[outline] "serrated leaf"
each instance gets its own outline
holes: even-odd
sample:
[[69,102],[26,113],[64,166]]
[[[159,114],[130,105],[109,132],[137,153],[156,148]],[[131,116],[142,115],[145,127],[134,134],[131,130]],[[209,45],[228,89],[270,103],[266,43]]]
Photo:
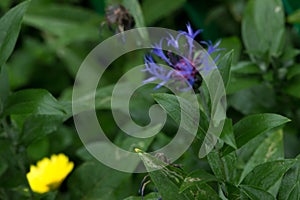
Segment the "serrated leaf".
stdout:
[[295,164],[296,161],[291,159],[285,159],[287,160],[282,160],[267,162],[257,166],[246,176],[242,183],[242,184],[255,186],[263,190],[267,190],[269,189],[276,184],[289,169],[291,167]]
[[30,1],[25,1],[16,6],[7,12],[0,20],[0,69],[7,60],[13,51],[16,42],[18,37],[22,22],[23,16],[28,6],[29,2]]

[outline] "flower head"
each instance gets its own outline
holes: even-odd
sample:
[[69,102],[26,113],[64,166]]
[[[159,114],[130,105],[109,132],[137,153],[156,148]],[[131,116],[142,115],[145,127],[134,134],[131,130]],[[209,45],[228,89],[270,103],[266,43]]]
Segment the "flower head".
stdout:
[[[154,48],[151,52],[151,54],[144,56],[145,68],[143,71],[145,71],[152,75],[151,77],[144,81],[144,83],[148,83],[157,80],[162,81],[154,88],[156,89],[168,83],[179,83],[179,89],[182,90],[196,89],[201,86],[202,78],[199,72],[206,70],[208,71],[216,67],[210,60],[210,55],[215,52],[222,50],[218,47],[221,42],[214,44],[210,41],[202,41],[199,43],[207,46],[207,53],[202,50],[197,50],[195,46],[195,37],[203,31],[201,30],[193,31],[190,24],[187,24],[187,32],[182,31],[175,37],[169,33],[169,37],[161,39],[159,43],[154,45]],[[174,70],[167,69],[156,63],[155,57],[157,57],[164,62]],[[173,50],[163,51],[163,45],[168,49],[172,49]],[[188,87],[183,83],[188,82]],[[216,61],[219,56],[217,56],[214,61]]]
[[30,172],[27,173],[27,178],[31,188],[34,192],[40,193],[44,193],[50,191],[50,190],[58,188],[62,182],[66,177],[72,170],[74,166],[74,163],[69,161],[68,157],[63,154],[60,154],[56,155],[52,155],[50,159],[48,158],[43,158],[42,160],[38,161],[36,166],[32,165],[30,167]]

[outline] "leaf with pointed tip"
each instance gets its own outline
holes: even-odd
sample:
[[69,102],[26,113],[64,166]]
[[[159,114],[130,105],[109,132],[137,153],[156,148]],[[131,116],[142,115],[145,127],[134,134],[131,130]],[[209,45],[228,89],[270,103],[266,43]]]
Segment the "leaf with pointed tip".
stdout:
[[270,133],[268,137],[265,138],[255,150],[253,154],[244,167],[240,179],[241,180],[255,167],[268,161],[272,161],[276,160],[283,159],[284,154],[283,149],[283,133],[281,129],[280,130],[274,131]]
[[269,189],[276,184],[278,180],[280,180],[285,173],[295,164],[296,160],[290,159],[286,159],[284,160],[280,160],[263,163],[264,164],[259,165],[252,170],[245,178],[242,183],[242,184],[255,186],[263,190],[267,190]]
[[230,74],[232,61],[233,55],[233,50],[227,53],[222,57],[218,63],[218,68],[221,74],[225,87],[227,87],[230,79]]
[[[251,140],[259,135],[264,133],[272,129],[280,126],[290,121],[289,119],[280,115],[276,114],[264,113],[266,114],[257,114],[246,116],[246,117],[242,119],[234,125],[234,131],[237,148],[240,148]],[[234,149],[226,145],[223,149],[223,155],[226,155],[234,150]]]
[[185,178],[185,176],[184,172],[180,169],[170,165],[166,167],[166,163],[151,155],[147,153],[141,151],[137,151],[146,168],[149,172],[148,172],[159,193],[161,194],[162,198],[162,199],[169,200],[188,200],[193,198],[192,194],[190,190],[186,190],[181,193],[180,192],[180,186],[183,182]]
[[23,17],[30,1],[25,1],[16,6],[7,12],[0,20],[0,69],[7,60],[13,51],[14,48],[21,28],[21,25]]
[[297,156],[297,161],[295,165],[287,172],[283,178],[279,191],[278,198],[280,200],[290,200],[299,199],[300,197],[300,156]]
[[268,192],[263,190],[259,188],[257,188],[254,186],[245,185],[241,185],[239,186],[244,193],[252,200],[256,200],[260,199],[267,200],[275,200],[275,197],[274,197],[269,193]]

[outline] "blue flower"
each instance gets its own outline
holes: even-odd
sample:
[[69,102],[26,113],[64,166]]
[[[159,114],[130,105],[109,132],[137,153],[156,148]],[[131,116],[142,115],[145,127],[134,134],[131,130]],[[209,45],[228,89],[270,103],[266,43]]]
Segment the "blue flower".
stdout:
[[[219,48],[220,41],[214,44],[210,41],[201,41],[199,42],[207,47],[207,53],[197,50],[194,44],[195,37],[200,34],[202,30],[193,31],[190,24],[187,24],[187,31],[179,31],[179,34],[175,37],[169,33],[169,37],[161,39],[159,43],[154,45],[154,49],[153,49],[150,54],[144,56],[145,67],[144,71],[149,73],[152,76],[143,82],[143,84],[158,80],[161,82],[154,88],[157,89],[167,84],[177,84],[177,89],[184,91],[192,89],[197,89],[200,87],[202,80],[200,73],[200,71],[208,71],[217,66],[212,66],[212,63],[210,59],[210,55],[223,49]],[[155,60],[155,56],[166,63],[165,64],[173,69],[173,70],[166,68],[158,64]],[[163,45],[169,49],[172,49],[172,51],[163,51]],[[217,55],[214,60],[215,62],[220,57]],[[182,40],[184,40],[184,44],[182,44]],[[187,87],[186,81],[189,85]]]

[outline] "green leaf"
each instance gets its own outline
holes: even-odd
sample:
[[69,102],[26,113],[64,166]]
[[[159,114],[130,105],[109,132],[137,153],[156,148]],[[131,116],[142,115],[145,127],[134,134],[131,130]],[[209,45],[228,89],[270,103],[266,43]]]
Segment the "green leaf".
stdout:
[[233,56],[233,50],[227,53],[222,57],[217,65],[218,65],[218,68],[223,79],[223,80],[225,87],[227,87],[229,82],[230,78],[231,65]]
[[228,145],[234,148],[235,149],[237,148],[235,139],[233,131],[232,122],[232,120],[230,119],[226,119],[225,122],[222,132],[220,136],[221,139]]
[[27,146],[28,145],[32,143],[32,142],[41,138],[57,130],[59,126],[63,123],[63,116],[59,115],[30,115],[25,121],[23,125],[22,134],[21,132],[20,142]]
[[275,200],[275,197],[274,197],[269,193],[268,192],[263,190],[259,188],[257,188],[254,186],[245,185],[241,185],[239,186],[244,193],[252,200],[256,200],[260,199],[267,200]]
[[[10,163],[11,165],[13,161],[9,162],[10,158],[12,161],[13,159],[12,153],[10,149],[10,145],[9,141],[4,139],[0,139],[0,147],[1,145],[0,152],[0,181],[1,179],[1,177],[6,171],[9,167]],[[0,182],[1,184],[1,181]]]
[[242,184],[255,186],[263,190],[267,190],[269,189],[276,184],[278,180],[280,180],[285,173],[289,170],[289,168],[293,166],[296,161],[291,159],[287,159],[285,160],[281,160],[263,163],[264,164],[259,165],[252,170],[245,178],[242,183]]
[[196,193],[194,197],[194,199],[199,199],[199,200],[203,199],[216,200],[220,200],[220,198],[218,194],[216,192],[210,185],[204,183],[202,184],[197,185],[196,190],[195,188],[195,193]]
[[203,170],[199,169],[199,170],[193,172],[187,175],[184,180],[180,187],[180,193],[181,193],[187,189],[193,186],[198,186],[202,184],[203,183],[214,181],[217,181],[216,177]]
[[281,183],[281,184],[279,191],[278,198],[280,200],[290,200],[299,199],[300,197],[300,181],[299,183],[300,177],[300,162],[299,157],[298,155],[296,164],[286,173]]
[[47,91],[43,89],[27,89],[25,90],[21,90],[10,95],[7,100],[6,106],[4,112],[7,115],[29,115],[33,114],[40,115],[55,115],[64,116],[66,113],[64,109],[54,97]]
[[[242,24],[242,35],[245,46],[249,54],[254,58],[262,59],[268,61],[271,56],[278,57],[282,52],[283,45],[284,41],[284,9],[281,0],[249,0],[243,17]],[[267,58],[264,57],[267,56]]]
[[192,194],[190,190],[186,190],[181,193],[179,193],[180,189],[180,186],[183,182],[185,178],[185,175],[181,169],[174,167],[170,165],[168,166],[164,166],[167,164],[155,157],[141,151],[137,151],[144,164],[146,168],[149,172],[149,174],[158,191],[161,195],[162,199],[169,200],[185,200],[192,199]]
[[300,75],[297,75],[295,76],[288,81],[286,88],[284,92],[294,97],[300,98]]
[[1,68],[0,69],[0,115],[1,115],[4,108],[4,104],[9,94],[9,83],[7,71],[6,67],[5,66]]
[[244,118],[234,125],[234,132],[236,136],[237,147],[239,148],[245,144],[258,135],[277,127],[282,125],[290,121],[289,119],[280,115],[276,114],[271,114],[268,113],[264,114],[260,114],[250,115]]
[[140,6],[138,1],[136,0],[123,0],[123,5],[127,8],[134,18],[135,22],[137,28],[144,27],[145,27],[144,17]]
[[48,4],[46,5],[37,3],[30,7],[24,18],[24,23],[52,34],[59,37],[60,43],[65,45],[75,41],[76,42],[84,40],[98,41],[99,37],[99,23],[101,19],[97,14],[81,8],[58,4]]
[[244,167],[240,178],[240,182],[242,181],[245,176],[257,166],[264,163],[264,162],[277,160],[282,159],[283,159],[283,133],[281,129],[276,131],[271,132],[271,134],[263,140],[253,153],[253,154]]
[[[136,0],[123,0],[123,4],[130,12],[134,18],[135,22],[135,27],[139,28],[142,27],[146,27],[142,10],[140,5],[138,1]],[[143,38],[143,39],[147,39],[148,37],[148,33],[144,31],[140,30],[138,30]]]
[[41,139],[34,142],[29,145],[26,150],[27,155],[29,159],[37,161],[37,160],[41,160],[43,158],[48,156],[49,154],[49,141],[47,137],[41,137]]
[[[195,107],[190,102],[185,99],[181,97],[176,97],[175,95],[163,93],[158,93],[152,95],[154,99],[170,116],[176,123],[181,125],[182,128],[193,134],[195,126],[199,126],[195,124],[195,116],[194,116],[197,112],[196,110],[195,112]],[[178,101],[178,99],[183,102],[182,103],[182,107],[180,107],[180,105]]]
[[170,15],[173,12],[182,7],[186,0],[180,0],[174,1],[170,0],[158,1],[154,3],[150,0],[145,0],[144,2],[143,0],[142,8],[146,22],[146,25],[151,25],[157,21],[165,17]]
[[290,79],[294,77],[295,76],[300,75],[300,64],[296,64],[288,68],[287,77],[287,79]]
[[[266,114],[256,114],[247,116],[242,119],[234,125],[234,129],[235,139],[237,144],[237,148],[240,148],[256,137],[266,132],[282,125],[290,121],[289,119],[280,115],[276,114],[264,113]],[[222,148],[223,155],[226,155],[234,150],[234,149],[228,146],[226,146]]]
[[29,3],[29,1],[24,1],[26,2],[21,3],[7,12],[0,20],[0,69],[7,60],[13,51],[16,42],[18,37],[21,26],[23,16],[26,10]]
[[227,94],[232,94],[238,91],[240,91],[244,89],[250,88],[257,85],[261,84],[261,79],[258,77],[246,77],[238,76],[232,73],[231,79],[229,84],[226,90],[227,92]]
[[222,160],[224,168],[226,179],[226,181],[231,183],[236,184],[238,183],[238,173],[239,165],[237,158],[238,158],[235,152],[233,152],[227,155],[222,157]]
[[212,150],[207,156],[208,162],[213,172],[218,179],[222,180],[226,180],[226,175],[223,160],[222,160],[220,155],[218,151]]
[[241,75],[246,74],[244,75],[249,74],[247,75],[251,74],[255,74],[257,75],[261,74],[261,70],[258,65],[252,62],[248,61],[241,61],[237,63],[238,64],[232,66],[232,68],[231,68],[233,73],[236,73]]
[[288,16],[287,21],[290,23],[296,23],[300,24],[300,9],[297,10],[293,12],[293,13]]
[[71,199],[99,199],[100,196],[104,200],[108,200],[115,199],[113,192],[124,180],[130,177],[130,174],[117,171],[113,169],[107,167],[97,161],[90,161],[84,163],[76,168],[76,169],[69,178],[68,183],[71,195]]
[[235,36],[231,37],[222,38],[222,41],[219,46],[220,48],[224,48],[227,54],[233,50],[232,63],[235,64],[239,61],[242,48],[242,46],[241,42],[239,38]]
[[[160,198],[159,194],[154,192],[152,193],[150,193],[144,196],[143,199],[146,200],[156,200]],[[141,200],[141,196],[130,196],[132,197],[128,197],[122,200]]]
[[267,112],[271,112],[273,111],[275,106],[276,106],[276,96],[275,92],[273,88],[266,84],[260,84],[244,90],[236,92],[229,97],[229,102],[231,106],[245,115],[250,114]]
[[236,200],[249,200],[248,196],[239,188],[236,186],[230,183],[226,183],[227,198],[229,199]]

